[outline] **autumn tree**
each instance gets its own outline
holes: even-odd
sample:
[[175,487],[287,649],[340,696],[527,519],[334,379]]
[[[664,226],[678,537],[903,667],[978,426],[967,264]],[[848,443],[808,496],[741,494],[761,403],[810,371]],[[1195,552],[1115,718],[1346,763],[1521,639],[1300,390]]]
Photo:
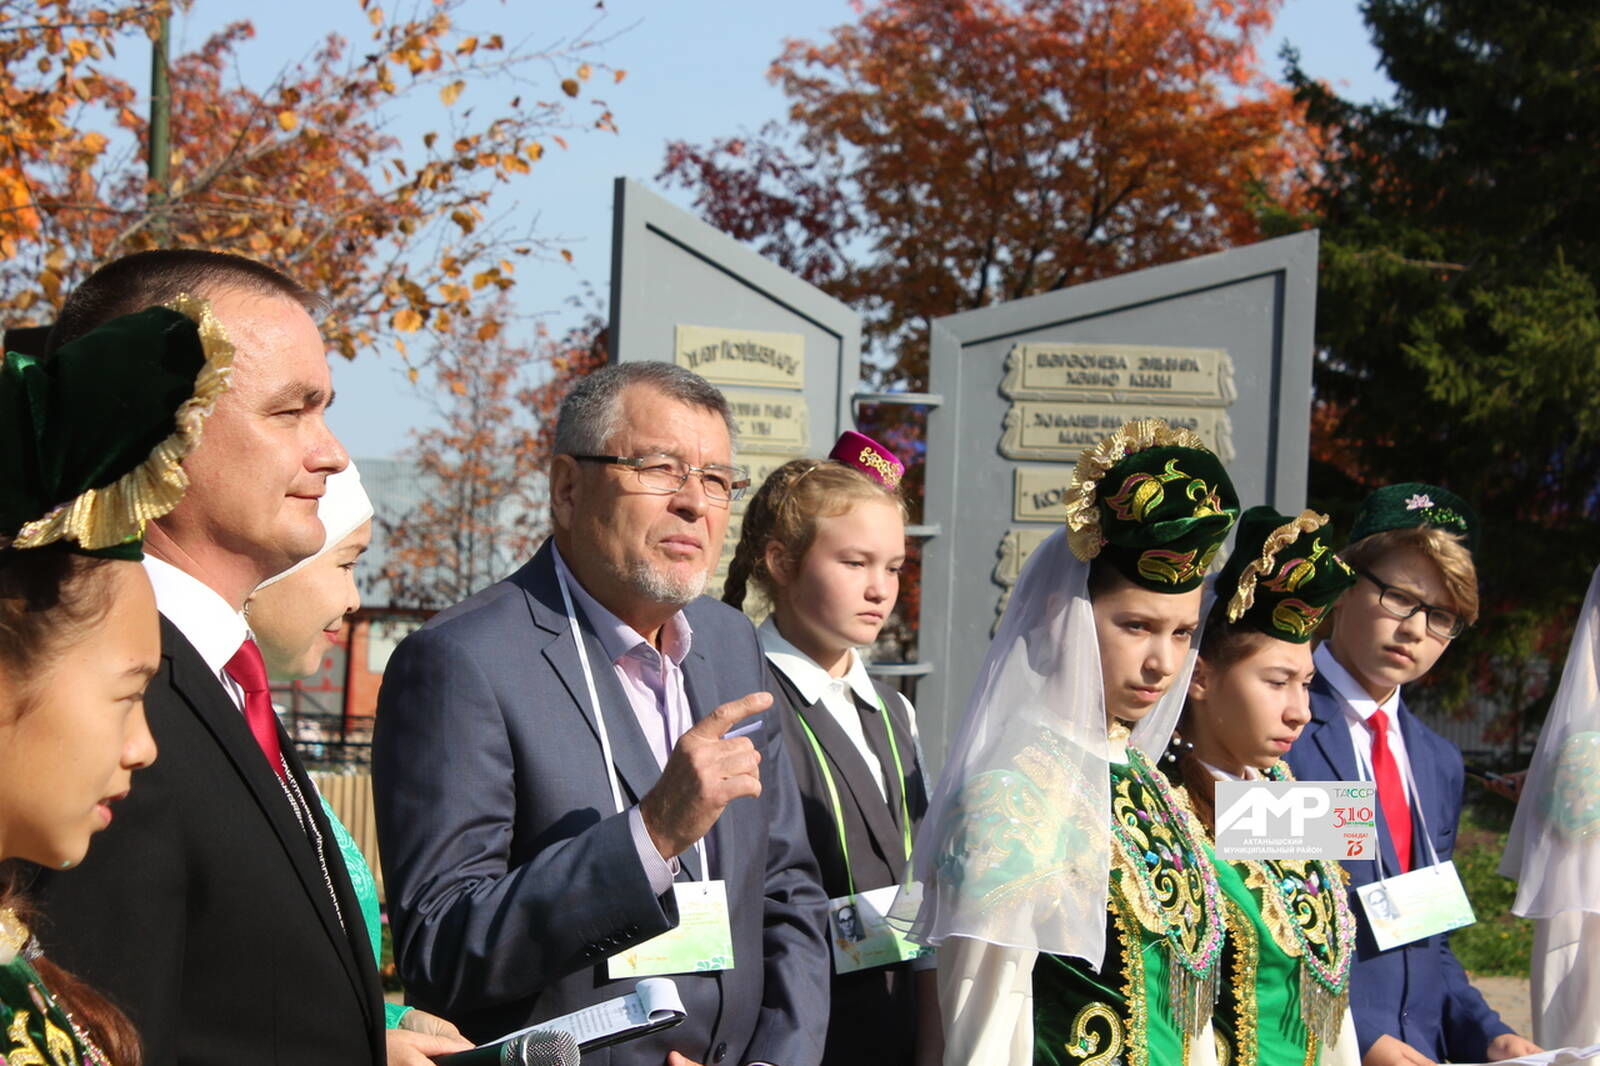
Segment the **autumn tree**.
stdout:
[[[559,252],[541,235],[515,223],[490,200],[578,130],[615,130],[602,99],[579,100],[598,69],[593,26],[541,53],[510,47],[498,33],[475,33],[458,24],[464,0],[417,0],[409,6],[358,0],[371,26],[369,38],[355,45],[332,35],[268,86],[239,84],[234,58],[254,34],[249,22],[236,22],[170,65],[172,108],[170,187],[154,190],[146,176],[146,116],[134,106],[139,95],[105,66],[115,48],[144,48],[166,3],[0,0],[0,303],[7,326],[49,320],[66,289],[107,258],[168,242],[235,252],[278,266],[329,300],[326,339],[346,357],[391,341],[409,358],[425,357],[468,316],[482,327],[493,296],[512,285],[517,257]],[[396,116],[431,108],[444,112],[437,128],[410,138],[397,131]]]
[[702,216],[865,314],[869,341],[892,362],[884,381],[922,388],[926,382],[925,334],[930,319],[1258,239],[1257,209],[1264,200],[1296,204],[1310,144],[1288,90],[1262,75],[1254,43],[1268,29],[1279,0],[878,0],[822,42],[790,41],[770,72],[790,99],[789,123],[700,146],[670,143],[660,178],[691,190]]
[[1368,105],[1348,101],[1296,70],[1292,77],[1313,118],[1330,130],[1310,215],[1281,217],[1280,229],[1320,225],[1321,239],[1312,489],[1314,502],[1346,513],[1370,487],[1398,480],[1436,480],[1475,502],[1485,524],[1479,563],[1485,615],[1433,675],[1435,704],[1468,710],[1484,699],[1517,713],[1537,710],[1548,657],[1559,667],[1600,541],[1600,222],[1600,13],[1592,6],[1541,0],[1367,0],[1362,9],[1395,97]]
[[415,468],[422,500],[405,515],[378,515],[385,561],[370,589],[396,607],[439,608],[455,603],[515,570],[532,555],[548,531],[547,468],[553,442],[555,412],[571,383],[605,361],[603,323],[591,312],[581,324],[556,337],[539,330],[531,344],[513,343],[494,323],[510,314],[502,296],[482,324],[456,317],[448,340],[430,366],[435,423],[411,432],[412,443],[405,457]]

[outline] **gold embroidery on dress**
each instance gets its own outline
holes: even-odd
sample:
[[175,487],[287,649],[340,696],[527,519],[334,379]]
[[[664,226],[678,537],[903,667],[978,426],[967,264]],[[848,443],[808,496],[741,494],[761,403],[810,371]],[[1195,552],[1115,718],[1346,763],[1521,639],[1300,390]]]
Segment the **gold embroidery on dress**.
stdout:
[[[1121,1020],[1107,1004],[1097,1002],[1084,1005],[1075,1017],[1071,1031],[1072,1042],[1064,1048],[1070,1057],[1082,1061],[1084,1066],[1112,1066],[1123,1049],[1124,1043]],[[1090,1026],[1097,1022],[1104,1024],[1102,1029],[1092,1032]]]
[[[1260,946],[1257,932],[1248,915],[1234,901],[1226,900],[1224,904],[1228,933],[1227,950],[1231,951],[1234,963],[1230,986],[1234,1002],[1233,1063],[1237,1066],[1254,1066],[1258,1053],[1259,1008],[1256,993]],[[1219,1033],[1219,1043],[1223,1042]]]
[[[1036,915],[1061,907],[1078,914],[1096,905],[1081,875],[1076,848],[1063,846],[1068,839],[1103,837],[1109,830],[1097,819],[1089,819],[1072,797],[1088,790],[1074,759],[1058,750],[1067,742],[1043,729],[1035,741],[1015,756],[1016,771],[983,775],[970,783],[956,809],[961,811],[962,837],[947,844],[948,858],[959,864],[962,879],[977,884],[997,876],[1000,882],[977,897],[984,910],[1027,907]],[[1018,855],[1028,856],[1032,863],[1052,855],[1055,860],[1027,870],[1007,870]]]
[[[1125,1021],[1127,1037],[1128,1066],[1148,1066],[1148,1048],[1144,1038],[1148,1028],[1148,1007],[1145,981],[1146,977],[1139,926],[1135,924],[1128,896],[1114,878],[1108,904],[1113,916],[1122,959],[1124,980],[1122,992],[1128,1010]],[[1187,1041],[1185,1041],[1185,1059],[1187,1059]]]
[[52,1066],[47,1061],[27,1031],[27,1024],[32,1015],[30,1011],[21,1010],[16,1013],[7,1031],[7,1038],[10,1048],[3,1059],[11,1066]]

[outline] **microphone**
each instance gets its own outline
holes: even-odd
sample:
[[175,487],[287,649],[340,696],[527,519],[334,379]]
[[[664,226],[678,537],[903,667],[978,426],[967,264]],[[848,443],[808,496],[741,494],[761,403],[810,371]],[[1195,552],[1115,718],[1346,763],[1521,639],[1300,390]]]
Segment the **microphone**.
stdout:
[[440,1066],[580,1066],[580,1050],[576,1038],[568,1031],[551,1029],[535,1029],[500,1043],[443,1056],[435,1060]]

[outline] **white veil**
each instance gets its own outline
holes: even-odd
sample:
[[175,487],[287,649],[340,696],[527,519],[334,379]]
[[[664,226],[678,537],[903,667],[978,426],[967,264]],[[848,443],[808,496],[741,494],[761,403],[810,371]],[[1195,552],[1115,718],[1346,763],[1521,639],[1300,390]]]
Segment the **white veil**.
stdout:
[[[1107,734],[1095,623],[1087,587],[1090,565],[1076,557],[1062,528],[1031,554],[1014,588],[916,840],[912,876],[923,885],[923,900],[913,922],[905,892],[891,909],[891,918],[910,925],[912,938],[932,945],[954,936],[1080,958],[1098,967],[1105,953],[1105,919],[1111,867],[1109,749]],[[1167,693],[1130,739],[1154,761],[1162,754],[1181,710],[1195,656],[1192,651]]]
[[1584,602],[1559,687],[1546,718],[1517,808],[1500,872],[1519,881],[1512,913],[1529,918],[1550,918],[1565,911],[1600,913],[1600,572],[1597,568]]

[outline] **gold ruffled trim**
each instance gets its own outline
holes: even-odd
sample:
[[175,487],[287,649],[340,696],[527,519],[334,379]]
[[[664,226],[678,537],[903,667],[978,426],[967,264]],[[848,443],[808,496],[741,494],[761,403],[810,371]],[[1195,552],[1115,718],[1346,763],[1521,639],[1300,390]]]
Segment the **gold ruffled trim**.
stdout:
[[1108,471],[1129,454],[1160,446],[1178,446],[1210,451],[1204,441],[1191,430],[1171,427],[1163,418],[1150,418],[1130,421],[1081,454],[1066,493],[1066,520],[1069,544],[1078,559],[1087,562],[1099,554],[1103,540],[1096,500],[1098,484]]
[[235,348],[207,301],[184,292],[165,306],[195,320],[206,361],[196,378],[194,393],[175,412],[176,431],[153,449],[146,461],[110,485],[87,491],[22,527],[11,546],[24,549],[40,547],[61,540],[72,540],[88,551],[108,548],[142,536],[146,523],[174,510],[190,483],[180,464],[200,442],[204,422],[230,384]]
[[1304,509],[1296,518],[1274,530],[1265,540],[1259,557],[1246,564],[1241,573],[1237,587],[1228,605],[1227,615],[1229,622],[1236,622],[1253,605],[1257,580],[1272,569],[1277,552],[1306,533],[1322,528],[1329,520],[1328,516]]

